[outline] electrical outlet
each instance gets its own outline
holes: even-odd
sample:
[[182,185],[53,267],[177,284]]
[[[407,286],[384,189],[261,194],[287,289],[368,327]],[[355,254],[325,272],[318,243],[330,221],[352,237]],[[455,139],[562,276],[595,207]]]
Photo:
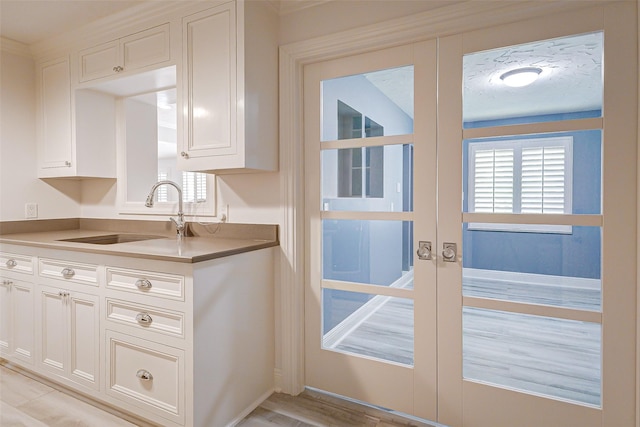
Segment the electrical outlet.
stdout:
[[25,206],[25,218],[37,218],[38,216],[38,204],[36,203],[26,203]]

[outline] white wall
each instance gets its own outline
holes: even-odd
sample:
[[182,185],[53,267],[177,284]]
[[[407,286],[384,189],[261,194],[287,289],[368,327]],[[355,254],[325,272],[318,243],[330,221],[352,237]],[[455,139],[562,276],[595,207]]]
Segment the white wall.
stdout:
[[[349,1],[339,0],[324,3],[314,7],[304,7],[304,2],[288,2],[284,1],[281,7],[280,32],[280,44],[286,44],[322,36],[354,28],[412,15],[418,13],[461,2],[457,0],[432,0],[426,1],[404,0],[383,1],[377,0],[367,0]],[[287,13],[289,7],[288,3],[303,7],[292,13]]]
[[57,218],[78,217],[80,213],[80,204],[81,194],[79,182],[57,180],[46,182],[37,178],[36,147],[37,143],[35,118],[36,113],[35,74],[34,61],[27,56],[26,47],[13,42],[2,40],[2,47],[0,63],[0,86],[1,90],[0,103],[0,221],[23,220],[25,203],[37,203],[39,218]]

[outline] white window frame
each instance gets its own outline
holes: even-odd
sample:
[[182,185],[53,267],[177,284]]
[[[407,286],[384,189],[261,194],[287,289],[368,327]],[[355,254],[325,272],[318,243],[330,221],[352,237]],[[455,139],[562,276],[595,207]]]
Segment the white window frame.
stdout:
[[[476,152],[480,150],[486,150],[513,149],[513,194],[512,213],[521,214],[522,180],[522,149],[553,147],[564,146],[564,214],[572,214],[573,155],[573,136],[560,136],[556,137],[516,139],[493,141],[483,141],[469,142],[468,147],[468,211],[475,212],[475,164]],[[511,224],[491,223],[468,223],[468,230],[498,231],[567,234],[572,234],[572,226],[566,225]]]

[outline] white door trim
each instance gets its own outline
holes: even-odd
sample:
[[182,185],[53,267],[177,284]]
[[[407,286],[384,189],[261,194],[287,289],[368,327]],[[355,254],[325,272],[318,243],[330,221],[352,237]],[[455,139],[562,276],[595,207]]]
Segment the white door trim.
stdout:
[[467,1],[431,11],[286,45],[280,46],[280,126],[280,186],[282,213],[280,272],[277,307],[279,306],[279,364],[276,369],[276,390],[295,395],[304,390],[304,285],[305,279],[304,264],[306,245],[304,238],[304,182],[303,112],[303,67],[307,64],[349,55],[463,32],[550,14],[596,6],[608,1],[578,2],[519,2]]

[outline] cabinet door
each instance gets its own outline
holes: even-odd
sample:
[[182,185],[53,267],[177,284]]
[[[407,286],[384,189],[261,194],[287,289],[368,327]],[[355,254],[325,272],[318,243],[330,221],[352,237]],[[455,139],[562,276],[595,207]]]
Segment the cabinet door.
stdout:
[[169,23],[140,32],[136,33],[121,39],[122,64],[124,71],[128,71],[149,66],[170,60],[170,42]]
[[72,166],[72,133],[71,110],[70,70],[69,58],[65,57],[42,65],[39,74],[40,115],[39,138],[39,177],[46,177],[57,172],[48,170],[60,168],[66,169]]
[[230,3],[183,18],[183,90],[182,101],[185,113],[184,122],[183,154],[178,167],[187,170],[214,169],[198,158],[211,159],[220,156],[234,155],[237,151],[236,126],[236,64],[235,3]]
[[67,314],[64,303],[65,299],[63,292],[60,289],[41,286],[39,288],[39,305],[40,343],[41,349],[40,356],[40,364],[44,369],[55,373],[59,375],[64,375],[66,368],[66,353],[65,349],[68,341],[67,324],[66,320]]
[[0,355],[5,356],[10,356],[11,352],[10,347],[11,340],[12,320],[11,294],[12,280],[2,278],[0,281]]
[[82,50],[78,53],[79,61],[79,82],[85,82],[111,76],[161,63],[170,60],[170,41],[169,24],[165,24],[135,33],[126,37]]
[[117,71],[116,67],[121,64],[119,52],[119,45],[118,40],[109,42],[83,50],[79,52],[79,81],[83,82],[100,78],[115,74]]
[[98,389],[99,381],[99,308],[98,297],[77,292],[70,292],[66,302],[69,318],[68,326],[69,330],[69,358],[70,376],[73,381],[83,384],[91,388]]
[[33,284],[26,282],[14,282],[11,288],[12,314],[12,340],[11,347],[13,357],[32,364],[34,363],[34,299]]

